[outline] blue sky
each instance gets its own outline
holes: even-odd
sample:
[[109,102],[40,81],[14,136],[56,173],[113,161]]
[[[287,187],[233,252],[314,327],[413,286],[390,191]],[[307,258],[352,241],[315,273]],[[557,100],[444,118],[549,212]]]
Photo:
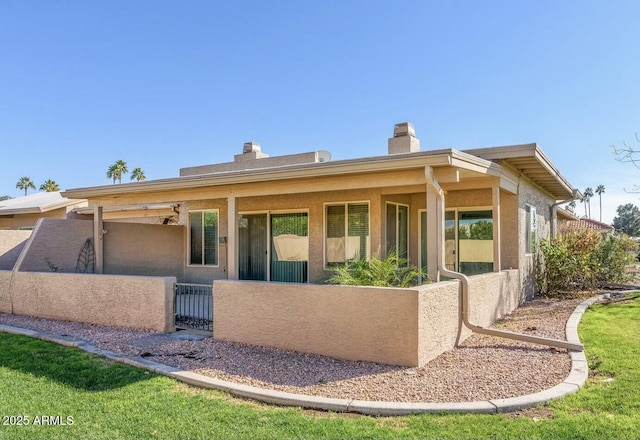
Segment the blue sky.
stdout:
[[[39,186],[45,179],[53,179],[64,189],[107,184],[106,168],[118,159],[126,160],[130,170],[141,166],[149,179],[177,176],[180,167],[231,161],[247,141],[257,141],[270,156],[322,149],[331,151],[334,160],[386,154],[394,123],[412,121],[424,150],[451,147],[461,149],[536,142],[575,188],[604,184],[603,221],[611,222],[617,206],[626,203],[640,204],[640,195],[627,192],[640,182],[640,169],[615,161],[610,145],[640,147],[634,136],[640,129],[640,2],[632,1],[328,1],[154,1],[6,0],[0,4],[0,144],[2,160],[0,195],[21,196],[15,185],[21,176],[29,176]],[[592,217],[598,219],[598,202],[592,200]]]

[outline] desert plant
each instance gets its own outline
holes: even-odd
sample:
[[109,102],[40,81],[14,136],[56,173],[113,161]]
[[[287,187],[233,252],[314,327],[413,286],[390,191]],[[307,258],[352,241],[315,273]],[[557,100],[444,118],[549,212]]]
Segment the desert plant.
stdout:
[[424,270],[415,266],[408,265],[406,259],[401,258],[395,253],[390,253],[386,258],[381,259],[375,255],[368,260],[361,258],[346,262],[343,266],[339,266],[332,269],[332,273],[326,283],[333,284],[359,286],[398,287],[404,288],[414,286],[428,282],[428,276]]
[[52,261],[47,257],[44,259],[45,263],[51,272],[57,272],[59,269],[59,267],[52,262]]
[[597,247],[595,253],[595,258],[598,263],[596,275],[597,280],[600,284],[609,283],[622,283],[629,282],[632,277],[627,270],[636,258],[638,250],[638,243],[626,234],[615,234],[607,237]]
[[619,283],[628,281],[627,267],[633,263],[638,246],[631,238],[624,234],[613,234],[604,238],[596,231],[585,229],[570,233],[556,239],[541,240],[538,253],[536,257],[536,279],[538,292],[544,295],[562,295],[566,292],[597,289],[605,286],[609,283]]

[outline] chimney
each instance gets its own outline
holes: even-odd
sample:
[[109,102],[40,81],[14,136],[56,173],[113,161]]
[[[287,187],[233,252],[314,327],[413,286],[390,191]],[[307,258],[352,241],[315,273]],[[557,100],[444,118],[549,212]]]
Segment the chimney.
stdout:
[[393,138],[388,139],[388,155],[405,153],[420,152],[420,140],[415,137],[415,131],[413,125],[409,122],[405,122],[401,123],[395,124]]
[[239,155],[235,155],[234,158],[235,162],[265,158],[269,157],[269,155],[261,152],[261,148],[259,143],[255,142],[248,142],[243,144],[243,153]]

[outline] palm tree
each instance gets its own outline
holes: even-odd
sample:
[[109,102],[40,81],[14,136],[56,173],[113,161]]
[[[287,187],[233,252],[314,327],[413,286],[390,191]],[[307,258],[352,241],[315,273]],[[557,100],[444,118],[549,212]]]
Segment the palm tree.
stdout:
[[573,213],[575,210],[576,204],[576,200],[572,200],[572,201],[568,203],[567,208],[568,206],[569,211]]
[[142,181],[146,180],[146,176],[144,172],[140,167],[136,167],[132,172],[130,178],[130,180]]
[[28,189],[36,189],[34,182],[27,176],[25,176],[20,178],[16,185],[16,188],[21,189],[25,191],[25,197],[27,194]]
[[585,216],[586,218],[588,213],[587,208],[587,199],[583,193],[582,195],[579,199],[580,203],[582,203],[584,204],[585,212]]
[[54,180],[48,179],[38,188],[42,191],[51,192],[55,192],[60,190],[60,187]]
[[120,184],[123,174],[127,173],[128,171],[127,165],[125,161],[120,159],[115,162],[114,164],[109,167],[107,173],[107,177],[113,179],[113,183],[115,184],[117,179]]
[[601,185],[598,185],[595,191],[596,195],[597,193],[599,197],[599,212],[600,210],[599,220],[601,223],[602,219],[602,203],[601,198],[602,200],[602,195],[605,191],[605,189],[604,185],[600,184]]
[[106,174],[108,178],[112,178],[113,182],[113,184],[115,184],[117,179],[117,174],[116,165],[114,164],[108,168],[107,174]]
[[585,200],[585,209],[586,209],[588,205],[588,212],[587,216],[590,220],[591,216],[590,205],[590,200],[594,195],[593,188],[589,187],[585,189],[583,196]]

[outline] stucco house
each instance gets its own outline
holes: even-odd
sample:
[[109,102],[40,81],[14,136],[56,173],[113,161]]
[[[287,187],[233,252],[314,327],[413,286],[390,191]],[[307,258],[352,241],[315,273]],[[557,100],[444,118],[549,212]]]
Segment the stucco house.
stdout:
[[614,233],[615,228],[609,224],[604,223],[593,219],[585,218],[576,218],[564,222],[560,229],[560,234],[566,234],[568,233],[586,229],[595,231],[599,233],[603,236],[606,236]]
[[[208,283],[217,279],[276,281],[283,282],[312,282],[322,278],[327,268],[358,256],[385,255],[393,249],[407,257],[411,264],[426,267],[434,280],[438,279],[436,260],[435,232],[438,219],[434,194],[428,181],[433,180],[444,192],[445,207],[446,263],[448,268],[470,275],[512,268],[522,269],[523,294],[532,295],[527,279],[537,237],[554,233],[557,205],[573,198],[574,190],[536,144],[532,144],[462,151],[454,149],[423,151],[411,123],[396,124],[385,156],[333,161],[326,150],[271,158],[262,152],[258,143],[247,143],[233,162],[180,169],[180,177],[124,184],[75,189],[63,192],[66,197],[89,200],[98,233],[104,229],[100,224],[109,207],[155,203],[171,203],[179,207],[179,223],[185,226],[183,268],[178,278],[189,282]],[[103,260],[99,233],[95,238],[98,269]],[[483,225],[484,235],[468,233]]]
[[[93,209],[89,207],[87,201],[83,199],[72,199],[65,197],[58,191],[52,192],[41,192],[0,201],[0,230],[32,230],[40,218],[62,219],[73,218],[80,219],[91,219],[93,215]],[[141,223],[162,224],[176,223],[178,217],[175,204],[150,204],[119,206],[111,206],[104,210],[104,218],[111,221]]]
[[64,219],[71,215],[75,209],[87,206],[86,200],[70,199],[61,195],[60,192],[40,192],[28,195],[0,201],[0,229],[13,229],[32,230],[39,218],[51,218]]
[[[395,124],[385,155],[332,161],[329,151],[320,151],[271,157],[255,142],[246,143],[232,162],[182,168],[178,177],[67,190],[62,195],[70,199],[87,200],[92,220],[41,221],[10,275],[0,274],[0,282],[12,288],[11,312],[27,314],[46,312],[55,317],[83,315],[77,320],[148,327],[171,332],[175,312],[173,283],[195,283],[213,286],[213,336],[218,339],[296,350],[349,359],[366,360],[401,365],[421,365],[514,309],[535,292],[534,259],[538,238],[557,234],[557,207],[573,199],[577,193],[536,144],[529,144],[468,150],[450,148],[422,151],[412,123]],[[351,287],[321,285],[328,269],[354,258],[382,257],[396,251],[414,265],[426,268],[433,283],[410,289]],[[104,214],[115,208],[142,206],[171,206],[177,213],[178,223],[149,225],[108,221]],[[74,271],[79,250],[88,239],[94,244],[95,276],[63,274]],[[45,280],[64,279],[64,290],[39,285]],[[44,257],[55,262],[59,273],[45,275]],[[61,295],[65,296],[64,311],[55,300]],[[0,310],[10,307],[0,294]],[[47,297],[47,308],[33,306]],[[137,289],[122,288],[135,281]],[[88,314],[87,307],[100,311]]]

